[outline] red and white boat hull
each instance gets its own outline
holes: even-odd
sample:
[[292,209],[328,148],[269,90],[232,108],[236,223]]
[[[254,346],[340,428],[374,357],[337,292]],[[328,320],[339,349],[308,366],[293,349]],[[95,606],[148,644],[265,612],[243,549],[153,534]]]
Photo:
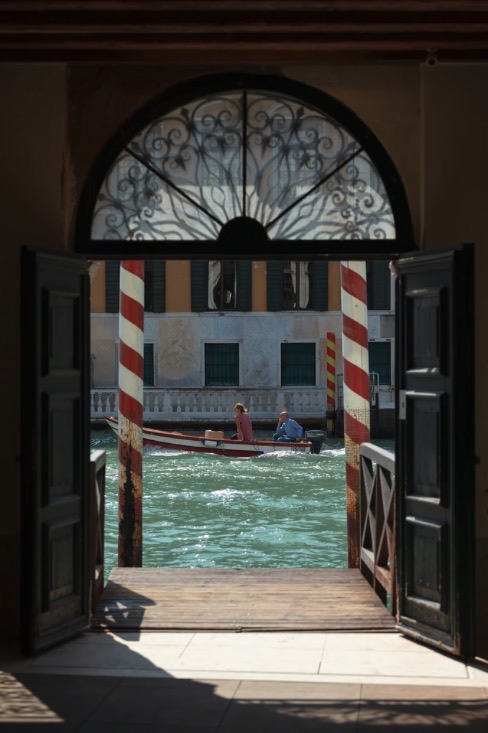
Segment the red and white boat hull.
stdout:
[[[249,441],[242,441],[225,438],[220,439],[169,431],[163,431],[152,428],[143,427],[143,445],[148,446],[154,446],[165,449],[215,454],[224,456],[247,458],[264,454],[287,451],[297,453],[312,453],[312,443],[307,441],[288,443],[263,440]],[[112,417],[105,417],[107,423],[118,435],[118,428],[117,419]]]

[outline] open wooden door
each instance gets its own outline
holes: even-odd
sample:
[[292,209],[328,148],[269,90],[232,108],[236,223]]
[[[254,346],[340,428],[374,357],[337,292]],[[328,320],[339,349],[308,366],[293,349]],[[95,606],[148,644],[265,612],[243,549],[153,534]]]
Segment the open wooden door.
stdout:
[[397,296],[397,358],[398,412],[396,450],[398,599],[398,622],[402,632],[457,655],[471,656],[473,631],[474,475],[473,253],[469,245],[446,251],[431,251],[404,257],[398,261]]
[[89,347],[88,306],[89,290],[85,259],[38,252],[26,248],[22,254],[22,576],[22,645],[25,654],[32,654],[73,636],[85,627],[89,620],[88,505],[89,433],[87,356]]

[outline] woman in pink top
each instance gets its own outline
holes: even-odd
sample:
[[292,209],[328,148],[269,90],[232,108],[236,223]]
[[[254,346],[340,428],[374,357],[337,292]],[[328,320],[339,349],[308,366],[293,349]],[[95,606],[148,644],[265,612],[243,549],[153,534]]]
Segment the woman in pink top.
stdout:
[[235,412],[235,421],[237,429],[237,434],[231,437],[239,440],[252,441],[253,437],[252,423],[246,409],[242,403],[236,403],[234,408]]

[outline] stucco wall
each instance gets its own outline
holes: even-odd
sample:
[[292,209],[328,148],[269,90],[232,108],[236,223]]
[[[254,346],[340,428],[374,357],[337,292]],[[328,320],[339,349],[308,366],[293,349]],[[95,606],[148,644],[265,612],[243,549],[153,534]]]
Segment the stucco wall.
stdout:
[[488,154],[487,134],[488,124],[488,99],[485,91],[488,87],[488,67],[472,65],[464,68],[453,66],[426,67],[423,78],[423,91],[425,124],[423,185],[425,213],[423,231],[423,242],[426,247],[442,247],[470,242],[475,244],[475,400],[476,514],[477,615],[480,620],[477,631],[479,648],[488,658],[488,625],[486,621],[486,609],[488,605],[488,584],[485,579],[488,562],[488,426],[486,418],[488,407],[487,365],[488,361],[488,339],[486,333],[488,306],[486,279],[488,275],[488,231],[486,217]]
[[2,327],[0,331],[1,354],[0,367],[2,389],[2,409],[8,429],[2,431],[2,509],[0,513],[0,637],[8,637],[17,632],[19,619],[20,558],[19,554],[20,524],[20,351],[21,347],[20,318],[20,262],[22,246],[62,250],[65,246],[63,227],[63,179],[65,124],[65,74],[63,68],[53,65],[46,67],[3,65],[0,69],[0,97],[2,110],[0,114],[0,204],[2,215],[0,242],[2,262]]

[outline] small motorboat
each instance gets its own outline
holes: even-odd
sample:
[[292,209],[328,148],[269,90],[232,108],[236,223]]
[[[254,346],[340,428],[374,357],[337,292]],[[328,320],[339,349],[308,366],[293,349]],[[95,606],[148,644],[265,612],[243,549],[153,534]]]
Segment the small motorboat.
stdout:
[[[143,426],[143,445],[173,450],[215,454],[230,457],[236,457],[247,458],[266,454],[286,451],[296,453],[319,453],[322,440],[317,440],[316,435],[312,440],[308,439],[293,443],[277,442],[270,440],[264,440],[244,441],[225,438],[223,431],[206,430],[204,435],[196,435],[170,431],[164,431]],[[108,425],[118,434],[118,421],[115,417],[106,416],[105,419]],[[320,431],[311,431],[315,433]]]

